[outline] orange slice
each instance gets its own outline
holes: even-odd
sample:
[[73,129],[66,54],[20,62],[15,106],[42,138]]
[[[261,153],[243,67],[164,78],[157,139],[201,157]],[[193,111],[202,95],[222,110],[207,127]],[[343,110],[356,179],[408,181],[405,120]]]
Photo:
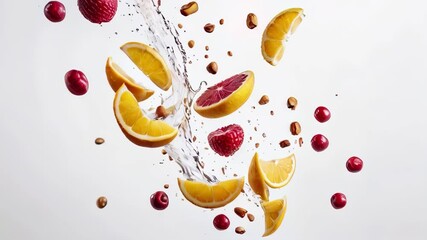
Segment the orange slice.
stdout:
[[268,161],[264,161],[260,160],[259,163],[262,170],[262,174],[263,178],[267,185],[273,188],[280,188],[288,184],[292,177],[295,171],[296,162],[294,153],[289,156],[284,158],[273,160]]
[[120,47],[121,49],[145,75],[149,77],[152,82],[160,88],[166,91],[169,89],[172,83],[172,77],[170,72],[164,60],[158,52],[153,48],[149,46],[142,43],[136,42],[129,42]]
[[135,97],[138,101],[142,101],[148,98],[154,94],[154,91],[145,88],[141,85],[137,84],[130,76],[126,74],[122,68],[115,63],[110,56],[107,60],[106,67],[105,69],[108,81],[111,87],[115,92],[124,84],[125,84],[128,89]]
[[192,203],[197,206],[205,208],[216,208],[224,206],[233,201],[241,192],[243,188],[244,184],[244,178],[233,179],[219,182],[215,184],[209,184],[201,182],[187,180],[183,180],[178,178],[178,184],[181,191],[185,198]]
[[252,159],[249,169],[248,174],[248,178],[249,184],[254,192],[254,193],[259,195],[263,201],[268,201],[269,197],[269,190],[267,185],[265,182],[263,173],[260,165],[260,161],[258,157],[258,153],[255,153]]
[[134,95],[128,90],[124,83],[117,91],[114,99],[113,108],[116,119],[121,129],[127,138],[135,144],[140,146],[149,147],[158,147],[163,146],[171,142],[176,137],[178,130],[161,120],[152,120],[143,115],[143,114]]
[[280,61],[283,56],[285,45],[284,47],[283,41],[293,34],[301,22],[303,17],[303,9],[299,8],[292,8],[283,11],[276,15],[269,23],[263,33],[261,46],[263,58],[270,64],[274,66]]
[[272,201],[264,202],[261,203],[262,208],[264,212],[265,220],[265,231],[263,235],[263,237],[268,236],[275,232],[280,226],[284,218],[286,212],[287,206],[287,201],[285,196],[283,199],[277,199]]
[[251,71],[246,71],[239,74],[237,74],[215,85],[208,88],[196,101],[194,105],[194,110],[202,116],[208,118],[219,118],[231,114],[242,106],[248,99],[253,91],[254,83],[254,73]]

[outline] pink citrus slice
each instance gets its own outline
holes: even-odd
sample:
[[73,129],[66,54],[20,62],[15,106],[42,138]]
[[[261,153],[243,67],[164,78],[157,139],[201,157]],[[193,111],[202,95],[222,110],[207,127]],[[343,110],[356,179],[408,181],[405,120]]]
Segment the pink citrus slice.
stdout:
[[254,83],[254,73],[250,70],[237,74],[215,85],[208,88],[196,101],[194,105],[194,110],[202,116],[208,118],[218,118],[223,117],[232,113],[241,107],[248,99],[253,91]]

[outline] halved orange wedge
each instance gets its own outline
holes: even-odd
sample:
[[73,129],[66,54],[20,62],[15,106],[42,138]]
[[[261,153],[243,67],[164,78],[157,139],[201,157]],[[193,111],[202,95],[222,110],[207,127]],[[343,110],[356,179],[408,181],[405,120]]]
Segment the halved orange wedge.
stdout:
[[277,199],[272,201],[262,202],[261,205],[264,212],[265,220],[265,231],[263,235],[263,237],[268,236],[275,232],[280,226],[284,218],[286,212],[287,206],[287,200],[285,196],[283,199]]
[[117,91],[114,99],[113,108],[116,119],[122,131],[128,139],[137,145],[147,147],[158,147],[163,146],[169,143],[177,136],[178,130],[161,120],[152,120],[143,115],[143,114],[134,95],[128,90],[124,83]]
[[255,153],[250,164],[249,170],[248,173],[248,180],[251,187],[254,192],[254,193],[259,195],[263,201],[268,201],[269,199],[269,190],[267,185],[265,182],[264,175],[262,172],[261,166],[260,165],[260,161],[258,157],[258,153]]
[[223,181],[219,182],[215,184],[209,184],[201,182],[187,180],[183,180],[178,178],[178,184],[181,191],[185,198],[192,203],[197,206],[205,208],[216,208],[224,206],[233,201],[241,192],[243,188],[244,184],[244,178],[240,178]]
[[249,98],[254,88],[254,73],[251,71],[246,71],[239,74],[237,74],[213,86],[207,88],[207,89],[196,101],[194,105],[194,110],[202,116],[208,118],[219,118],[230,114],[240,108]]
[[294,33],[296,29],[301,22],[303,17],[303,9],[299,8],[292,8],[283,11],[276,15],[269,23],[263,33],[261,46],[262,54],[263,58],[270,64],[274,66],[280,61],[283,56],[285,45],[284,47],[283,41],[287,39],[290,35]]
[[172,77],[170,71],[161,55],[153,48],[145,44],[137,42],[129,42],[120,47],[121,49],[145,75],[149,77],[151,81],[155,84],[160,88],[165,91],[169,89],[172,83]]
[[146,99],[153,95],[154,91],[146,88],[141,85],[137,84],[121,67],[114,63],[111,57],[109,57],[106,64],[106,68],[105,68],[108,81],[111,87],[115,92],[124,84],[125,84],[129,91],[134,95],[138,102]]
[[261,166],[263,178],[267,185],[272,188],[280,188],[288,184],[292,177],[295,171],[296,164],[295,155],[291,154],[290,156],[284,158],[267,161],[259,160],[260,168]]

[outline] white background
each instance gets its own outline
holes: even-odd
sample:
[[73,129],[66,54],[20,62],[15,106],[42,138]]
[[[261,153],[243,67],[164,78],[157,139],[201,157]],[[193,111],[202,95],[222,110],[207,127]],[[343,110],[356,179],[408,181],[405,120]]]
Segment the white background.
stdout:
[[[248,68],[256,73],[256,86],[251,97],[238,113],[218,120],[205,120],[202,129],[199,117],[195,116],[193,128],[199,138],[198,147],[202,150],[206,145],[205,134],[227,124],[238,123],[245,128],[246,138],[241,150],[228,160],[207,151],[202,152],[205,163],[222,179],[230,178],[234,173],[244,176],[255,149],[255,141],[260,143],[259,152],[262,159],[282,157],[293,151],[297,156],[297,169],[293,180],[283,189],[271,191],[272,199],[287,195],[289,206],[283,225],[270,239],[426,239],[427,153],[424,137],[427,133],[426,118],[427,21],[425,12],[426,4],[419,0],[397,1],[393,0],[255,1],[199,1],[200,11],[186,19],[179,14],[179,7],[187,2],[163,0],[162,10],[176,24],[182,22],[185,28],[180,30],[182,42],[195,39],[196,48],[186,50],[194,63],[188,67],[191,80],[195,85],[203,79],[212,84]],[[160,91],[135,69],[118,47],[128,41],[144,41],[144,36],[130,31],[143,24],[137,16],[128,16],[133,10],[121,2],[115,20],[102,26],[89,23],[78,11],[76,1],[63,1],[67,9],[66,19],[60,23],[51,23],[43,16],[43,8],[47,1],[0,1],[1,80],[0,109],[0,239],[10,240],[27,239],[259,239],[264,229],[262,211],[243,195],[226,207],[211,211],[198,208],[183,200],[175,179],[180,176],[178,165],[162,156],[159,149],[146,149],[135,146],[125,138],[116,124],[112,109],[113,94],[106,80],[103,66],[110,55],[131,74],[148,86]],[[269,20],[280,11],[291,7],[304,7],[306,17],[288,44],[284,58],[277,67],[271,67],[262,59],[259,48],[262,32]],[[83,70],[90,81],[89,93],[80,97],[70,94],[65,87],[63,75],[72,68]],[[304,145],[286,150],[277,147],[280,140],[291,137],[288,129],[289,123],[296,120],[301,123]],[[169,183],[170,207],[160,213],[149,205],[149,195],[162,188],[164,183]],[[323,133],[330,139],[330,146],[325,152],[317,153],[310,148],[309,140],[315,133]],[[366,164],[362,172],[353,175],[345,169],[346,159],[354,155],[361,157]],[[320,125],[313,117],[313,111],[320,104],[330,108],[333,116],[329,122]],[[232,222],[230,228],[223,232],[215,230],[211,223],[214,215],[226,213]],[[349,203],[343,210],[334,210],[328,201],[334,192],[344,192]],[[234,215],[233,208],[237,206],[246,207],[257,219],[251,223]],[[246,14],[253,11],[258,16],[259,26],[252,31],[245,27]],[[208,74],[204,68],[211,59],[219,63],[219,73],[215,76]],[[300,103],[296,111],[287,110],[285,103],[288,96],[296,96]],[[96,207],[95,200],[103,194],[109,199],[107,207],[101,210]],[[217,27],[213,34],[204,34],[203,25],[208,22],[216,23]],[[262,94],[270,95],[270,104],[261,107],[256,103]],[[234,234],[234,227],[241,225],[248,231],[242,236]],[[103,137],[107,142],[99,146],[94,144],[95,137]],[[210,45],[209,60],[203,58],[205,44]],[[229,160],[226,177],[219,169]],[[220,18],[226,19],[223,27],[217,24]],[[226,55],[228,50],[233,50],[233,58]],[[150,104],[158,104],[158,98],[151,100]],[[267,135],[266,140],[260,136],[264,131]]]

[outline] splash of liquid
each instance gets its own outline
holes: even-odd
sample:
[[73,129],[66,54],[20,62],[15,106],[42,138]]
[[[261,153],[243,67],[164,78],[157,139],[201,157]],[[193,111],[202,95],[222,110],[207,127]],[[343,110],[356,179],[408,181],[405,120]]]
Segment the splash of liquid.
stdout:
[[165,17],[159,9],[159,2],[156,0],[136,0],[136,6],[140,11],[146,25],[149,26],[148,29],[143,30],[145,35],[153,46],[163,57],[167,57],[167,63],[172,75],[172,94],[165,99],[162,99],[162,105],[174,111],[164,120],[177,128],[179,132],[177,137],[169,144],[164,147],[167,152],[180,166],[184,175],[187,179],[196,180],[210,183],[214,183],[218,181],[216,177],[203,171],[203,167],[200,161],[199,152],[192,140],[193,138],[191,128],[189,122],[191,115],[191,107],[194,97],[201,88],[207,82],[201,82],[199,88],[194,90],[189,82],[186,65],[187,61],[186,53],[180,40],[178,31]]

